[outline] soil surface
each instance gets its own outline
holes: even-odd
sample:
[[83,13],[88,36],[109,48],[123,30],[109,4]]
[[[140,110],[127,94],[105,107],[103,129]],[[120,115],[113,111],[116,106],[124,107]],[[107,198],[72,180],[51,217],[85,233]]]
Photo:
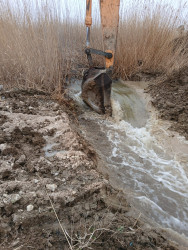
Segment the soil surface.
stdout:
[[[168,241],[165,232],[157,230],[143,223],[140,218],[134,218],[126,215],[130,207],[121,193],[111,187],[108,182],[97,170],[97,157],[91,146],[78,134],[76,120],[71,119],[64,110],[64,106],[56,103],[43,93],[20,91],[0,92],[0,249],[22,250],[31,249],[90,249],[124,249],[182,249],[173,243]],[[68,240],[71,246],[68,245]]]
[[188,66],[178,71],[173,73],[172,75],[165,80],[159,83],[155,83],[150,85],[147,90],[151,95],[153,99],[152,103],[159,111],[160,118],[172,121],[171,129],[172,129],[178,132],[182,135],[188,140]]

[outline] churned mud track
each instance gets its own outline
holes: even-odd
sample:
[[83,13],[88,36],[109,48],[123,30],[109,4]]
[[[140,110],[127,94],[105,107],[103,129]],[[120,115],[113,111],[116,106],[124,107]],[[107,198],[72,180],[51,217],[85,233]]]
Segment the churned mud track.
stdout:
[[[140,220],[125,216],[130,207],[119,191],[114,190],[97,170],[97,157],[91,146],[86,143],[73,127],[74,120],[70,120],[63,107],[53,101],[49,97],[37,92],[22,92],[2,92],[0,98],[0,249],[22,250],[29,249],[70,249],[67,240],[69,240],[72,249],[86,249],[90,246],[94,249],[180,249],[166,239],[164,234],[143,224]],[[67,233],[63,234],[62,227],[66,229]]]

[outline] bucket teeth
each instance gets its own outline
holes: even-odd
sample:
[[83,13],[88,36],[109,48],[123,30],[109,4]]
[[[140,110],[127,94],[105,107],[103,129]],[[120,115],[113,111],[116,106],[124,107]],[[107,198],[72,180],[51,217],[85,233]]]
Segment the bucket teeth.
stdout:
[[111,92],[111,87],[112,81],[110,77],[106,74],[106,70],[103,68],[90,68],[84,72],[84,75],[82,83],[82,98],[86,104],[87,103],[95,112],[102,114],[106,114],[111,115],[111,98],[110,100]]

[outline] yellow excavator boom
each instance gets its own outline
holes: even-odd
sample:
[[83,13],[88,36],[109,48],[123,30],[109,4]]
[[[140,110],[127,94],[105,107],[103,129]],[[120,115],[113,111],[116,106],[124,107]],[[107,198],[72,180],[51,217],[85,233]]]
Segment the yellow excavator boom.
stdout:
[[[119,23],[119,12],[120,0],[100,0],[100,11],[102,28],[103,36],[103,51],[107,52],[108,53],[112,53],[112,58],[105,58],[106,62],[105,63],[106,68],[108,68],[113,67],[114,63],[114,59],[116,48],[117,39],[117,35]],[[92,0],[86,0],[86,15],[85,22],[87,29],[87,33],[86,46],[89,47],[90,45],[90,30],[92,23]]]
[[[118,29],[119,21],[119,14],[120,0],[100,0],[100,11],[102,28],[103,40],[103,50],[97,50],[90,47],[90,31],[92,23],[92,0],[86,0],[86,16],[85,20],[87,37],[86,35],[86,47],[85,52],[87,56],[89,64],[89,69],[85,71],[82,83],[82,97],[85,102],[94,110],[99,113],[106,113],[111,114],[111,102],[110,98],[111,94],[111,87],[112,81],[109,76],[112,72],[114,64],[115,55],[117,40]],[[93,66],[92,58],[92,54],[104,56],[105,60],[105,67],[97,68]]]
[[117,39],[117,35],[119,23],[119,12],[120,0],[101,0],[100,3],[100,8],[101,18],[103,37],[103,49],[104,51],[112,53],[113,57],[110,59],[106,58],[106,68],[108,68],[113,67],[114,63],[114,59],[116,48]]

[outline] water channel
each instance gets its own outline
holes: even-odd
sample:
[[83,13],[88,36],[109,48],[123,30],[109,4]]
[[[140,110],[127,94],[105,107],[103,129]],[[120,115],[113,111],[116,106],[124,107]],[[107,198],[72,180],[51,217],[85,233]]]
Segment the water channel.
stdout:
[[84,109],[84,113],[80,117],[82,130],[87,139],[92,143],[96,150],[101,156],[107,166],[111,181],[121,188],[124,192],[133,206],[143,213],[142,214],[161,226],[175,231],[184,237],[188,237],[188,142],[182,137],[175,133],[168,130],[169,123],[158,120],[156,111],[153,109],[148,95],[144,93],[145,83],[117,81],[113,83],[112,96],[113,118],[106,119],[90,110],[82,101],[80,95],[80,82],[76,81],[71,85],[71,95],[80,106]]

